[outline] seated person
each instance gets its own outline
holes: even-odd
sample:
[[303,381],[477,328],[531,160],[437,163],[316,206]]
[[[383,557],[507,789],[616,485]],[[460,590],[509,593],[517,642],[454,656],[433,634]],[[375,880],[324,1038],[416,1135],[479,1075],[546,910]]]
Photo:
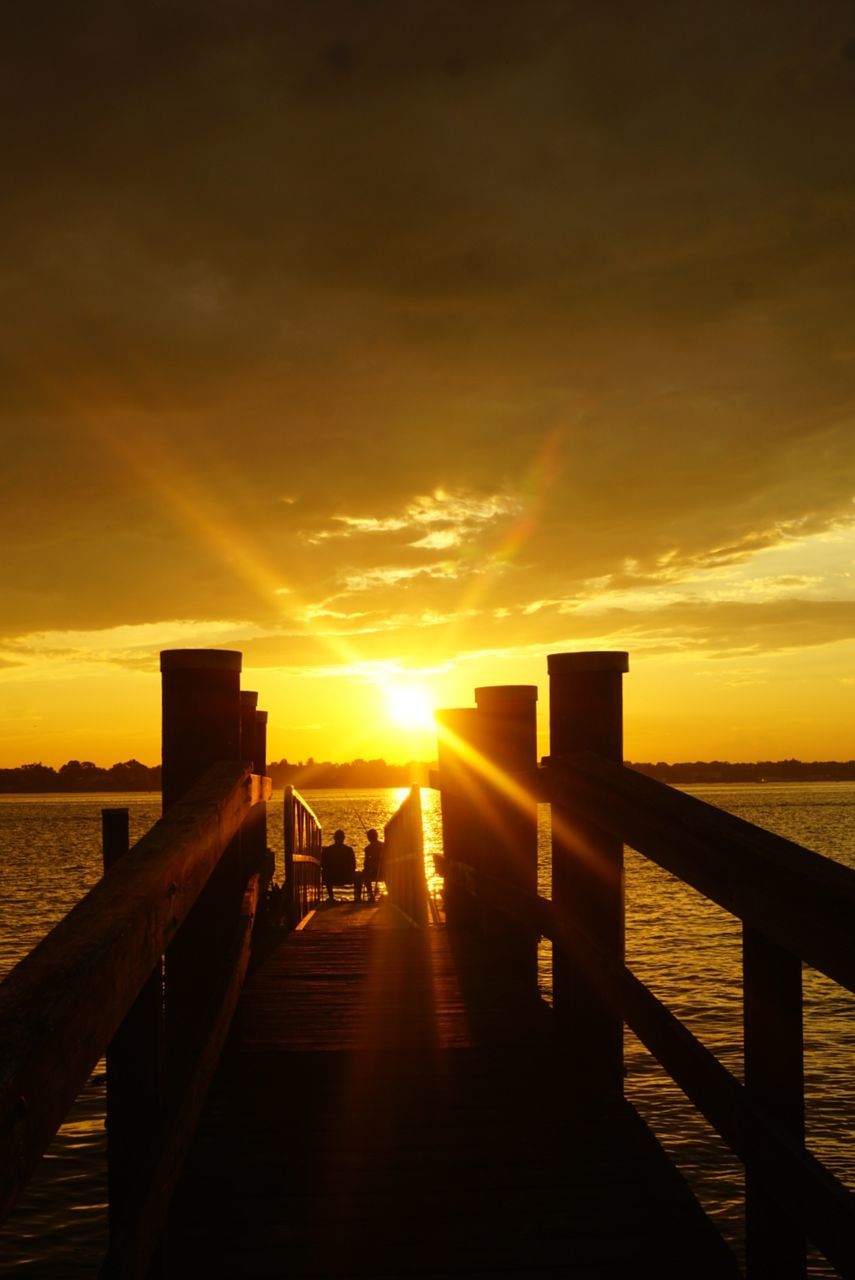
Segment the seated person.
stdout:
[[384,844],[379,840],[378,833],[375,829],[371,829],[366,832],[369,842],[364,851],[364,861],[361,876],[362,885],[366,890],[370,901],[374,901],[376,882],[382,878],[382,861],[384,849]]
[[344,885],[355,884],[355,897],[359,895],[356,877],[356,862],[354,850],[344,842],[344,832],[339,829],[334,833],[333,844],[323,847],[321,858],[321,873],[323,882],[326,889],[329,901],[335,901],[334,887]]

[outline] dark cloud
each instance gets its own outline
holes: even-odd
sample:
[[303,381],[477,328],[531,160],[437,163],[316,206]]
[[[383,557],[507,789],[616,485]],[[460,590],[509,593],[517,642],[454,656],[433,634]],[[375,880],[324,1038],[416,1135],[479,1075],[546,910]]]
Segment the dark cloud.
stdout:
[[[7,189],[0,217],[2,501],[4,631],[95,627],[165,618],[236,618],[292,628],[306,604],[394,617],[504,607],[582,592],[593,577],[660,579],[663,555],[674,573],[736,562],[795,528],[821,530],[850,512],[854,483],[855,334],[852,321],[855,92],[852,13],[844,4],[625,4],[404,2],[71,4],[36,2],[3,11],[0,121]],[[338,517],[393,519],[439,486],[482,500],[510,494],[520,509],[467,529],[444,577],[431,575],[437,548],[414,547],[409,528],[311,542]],[[388,648],[416,643],[404,624]]]

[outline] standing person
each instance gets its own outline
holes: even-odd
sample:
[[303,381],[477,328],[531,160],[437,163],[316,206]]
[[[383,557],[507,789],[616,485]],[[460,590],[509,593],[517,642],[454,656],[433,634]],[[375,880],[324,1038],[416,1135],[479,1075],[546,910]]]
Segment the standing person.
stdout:
[[378,833],[375,829],[371,829],[366,832],[369,843],[364,849],[364,859],[362,877],[362,883],[367,888],[370,901],[374,901],[376,882],[382,878],[382,862],[384,850],[384,844],[379,840]]
[[355,898],[357,895],[356,860],[353,848],[344,843],[345,835],[341,829],[335,831],[332,844],[322,848],[321,865],[321,873],[329,901],[335,901],[334,887],[349,884],[355,884]]

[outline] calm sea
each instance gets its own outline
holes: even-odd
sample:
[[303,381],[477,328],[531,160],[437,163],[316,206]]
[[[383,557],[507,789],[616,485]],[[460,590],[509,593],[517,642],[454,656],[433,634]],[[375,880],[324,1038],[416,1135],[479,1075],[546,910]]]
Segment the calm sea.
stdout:
[[[627,953],[630,966],[738,1076],[742,1074],[739,924],[723,911],[629,850],[627,854]],[[5,973],[100,876],[100,815],[102,806],[124,806],[130,810],[132,840],[140,837],[159,816],[159,795],[0,796],[0,861],[4,886],[0,902],[0,974]],[[105,1206],[103,1107],[103,1069],[100,1065],[57,1138],[39,1174],[0,1238],[0,1273],[63,1278],[94,1276],[104,1244]],[[855,998],[809,969],[805,974],[808,1142],[817,1155],[855,1190]],[[741,1168],[654,1061],[630,1035],[627,1040],[627,1093],[689,1178],[695,1190],[728,1238],[740,1246],[743,1186]],[[701,798],[855,867],[855,783],[833,784],[708,785],[690,789]],[[362,849],[365,828],[381,828],[407,793],[396,789],[374,789],[345,794],[327,791],[307,794],[327,831],[342,827],[355,848]],[[441,847],[437,793],[423,791],[427,874],[437,888],[431,855]],[[544,807],[541,826],[541,892],[549,894],[548,809]],[[275,796],[270,811],[270,846],[281,851],[281,796]],[[549,952],[546,944],[541,951],[541,982],[549,997]],[[811,1276],[824,1277],[836,1274],[819,1260],[812,1261]]]

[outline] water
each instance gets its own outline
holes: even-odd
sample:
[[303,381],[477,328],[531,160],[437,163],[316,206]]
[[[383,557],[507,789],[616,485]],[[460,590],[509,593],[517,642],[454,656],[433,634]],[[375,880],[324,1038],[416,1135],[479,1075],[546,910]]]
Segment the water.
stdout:
[[[632,851],[627,851],[627,964],[671,1008],[738,1078],[742,1079],[741,925],[738,921],[681,882]],[[855,1190],[855,997],[806,965],[804,972],[806,1134],[808,1146],[851,1190]],[[719,1228],[741,1253],[744,1185],[742,1166],[643,1048],[629,1033],[626,1038],[628,1076],[626,1092],[680,1166]],[[686,789],[699,798],[855,868],[855,783],[814,784],[709,784]],[[820,1278],[838,1274],[819,1256],[811,1258],[810,1276]]]
[[[31,949],[101,876],[101,807],[127,807],[133,843],[160,817],[160,794],[101,794],[0,797],[0,865],[3,877],[0,899],[0,978]],[[106,1184],[104,1115],[104,1065],[101,1061],[10,1220],[0,1234],[0,1275],[24,1275],[40,1280],[89,1280],[96,1275],[106,1243]],[[382,829],[408,793],[406,788],[385,788],[346,793],[334,791],[303,792],[328,833],[341,826],[357,853],[359,866],[367,828]],[[441,848],[438,793],[422,792],[427,876],[434,892],[442,885],[433,868],[432,852]],[[282,878],[282,792],[275,793],[268,810],[268,842],[277,852],[277,880]]]
[[[742,1074],[740,923],[677,880],[628,849],[627,854],[627,959],[631,967],[738,1077]],[[159,815],[159,796],[135,794],[124,796],[0,796],[0,853],[4,890],[0,907],[0,973],[5,972],[100,876],[100,807],[123,806],[130,810],[132,839],[138,838]],[[104,1243],[103,1067],[99,1067],[0,1241],[0,1274],[83,1278],[95,1274]],[[855,1189],[853,1058],[855,998],[809,969],[805,974],[808,1145],[842,1180]],[[742,1169],[675,1086],[632,1036],[627,1037],[627,1094],[656,1131],[728,1238],[739,1246],[742,1228]],[[855,867],[855,783],[706,785],[689,789],[701,798]],[[372,789],[352,793],[311,792],[306,795],[328,832],[342,826],[355,850],[363,849],[366,828],[382,828],[407,793],[402,789]],[[439,889],[431,854],[441,849],[437,793],[422,791],[428,880]],[[549,894],[548,806],[541,806],[540,890]],[[270,809],[270,845],[281,851],[281,802],[276,795]],[[549,997],[549,948],[541,948],[541,986]],[[816,1259],[809,1274],[818,1278],[836,1274]]]

